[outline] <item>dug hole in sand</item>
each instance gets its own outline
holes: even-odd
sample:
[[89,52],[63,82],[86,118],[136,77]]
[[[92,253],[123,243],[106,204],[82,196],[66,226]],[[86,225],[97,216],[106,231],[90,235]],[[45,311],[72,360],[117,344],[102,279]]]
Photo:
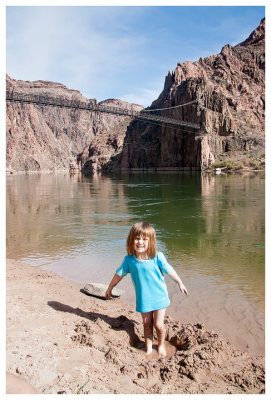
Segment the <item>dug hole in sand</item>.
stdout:
[[[107,301],[86,295],[82,291],[82,285],[66,280],[58,276],[13,260],[7,260],[7,372],[22,380],[13,380],[12,389],[10,385],[10,374],[7,380],[7,393],[21,393],[22,388],[21,381],[28,383],[35,392],[46,394],[126,394],[139,394],[240,393],[265,393],[265,373],[263,357],[252,357],[247,353],[239,351],[214,332],[209,331],[201,322],[194,324],[183,324],[167,315],[165,320],[168,357],[164,359],[158,359],[156,343],[151,358],[145,359],[143,329],[141,315],[135,311],[134,307],[124,304],[118,299]],[[25,393],[31,393],[29,386]]]

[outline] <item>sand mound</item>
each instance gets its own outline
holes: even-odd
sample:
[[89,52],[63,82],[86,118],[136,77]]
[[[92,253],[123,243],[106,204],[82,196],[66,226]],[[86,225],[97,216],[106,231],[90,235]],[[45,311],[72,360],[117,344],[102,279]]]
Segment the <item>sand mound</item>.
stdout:
[[[203,324],[185,325],[173,320],[168,316],[166,317],[167,341],[176,348],[175,354],[168,358],[156,360],[144,360],[143,353],[138,351],[143,348],[142,330],[138,322],[122,315],[114,319],[102,320],[90,318],[90,321],[82,321],[76,325],[72,340],[81,345],[93,348],[104,353],[104,357],[107,363],[111,364],[109,369],[114,369],[114,374],[111,373],[111,380],[118,382],[119,376],[126,375],[130,381],[130,387],[136,385],[144,389],[146,393],[264,393],[265,374],[262,357],[252,359],[245,353],[238,351],[229,343],[220,338],[216,333],[208,331]],[[132,392],[139,392],[133,388]],[[114,393],[120,393],[117,389]],[[85,390],[85,393],[92,393]]]
[[29,382],[37,393],[86,394],[134,394],[231,393],[264,393],[265,387],[264,361],[262,357],[253,358],[248,354],[237,350],[217,334],[208,330],[202,323],[193,324],[183,324],[167,316],[166,321],[167,337],[166,347],[168,355],[167,359],[158,359],[157,345],[154,344],[152,358],[146,360],[144,347],[142,319],[132,306],[127,305],[118,300],[107,301],[89,296],[81,292],[81,285],[65,280],[60,277],[20,263],[13,261],[7,264],[7,372],[21,378],[12,389],[14,393],[21,393],[20,382]]

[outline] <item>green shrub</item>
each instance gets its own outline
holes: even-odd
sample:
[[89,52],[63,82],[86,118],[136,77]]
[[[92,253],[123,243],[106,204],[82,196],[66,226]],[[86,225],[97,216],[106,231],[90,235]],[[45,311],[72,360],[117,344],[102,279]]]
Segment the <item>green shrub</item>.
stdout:
[[242,169],[244,166],[242,162],[243,161],[218,161],[220,162],[216,162],[211,165],[212,168],[224,168],[230,170],[235,170]]

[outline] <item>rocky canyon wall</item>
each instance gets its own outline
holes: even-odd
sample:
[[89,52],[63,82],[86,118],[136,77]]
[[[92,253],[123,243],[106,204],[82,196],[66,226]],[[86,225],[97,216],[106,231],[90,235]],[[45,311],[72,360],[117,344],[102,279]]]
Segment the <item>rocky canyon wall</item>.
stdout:
[[193,62],[178,63],[177,67],[174,72],[170,71],[165,79],[164,88],[158,99],[153,102],[150,109],[171,108],[197,99],[197,103],[158,112],[162,115],[200,124],[202,129],[197,133],[156,126],[140,122],[135,122],[129,126],[125,139],[122,153],[116,167],[123,169],[144,169],[148,168],[161,169],[202,169],[206,168],[217,159],[219,155],[237,151],[249,151],[255,149],[264,149],[265,121],[265,20],[263,19],[258,28],[253,31],[247,40],[233,47],[229,45],[224,46],[219,54],[215,55]]
[[[85,168],[93,172],[100,169],[103,164],[109,161],[110,157],[121,150],[127,127],[132,119],[124,116],[93,112],[87,110],[73,109],[62,107],[14,102],[7,102],[6,111],[6,151],[7,173],[38,171],[39,172]],[[40,81],[30,82],[12,79],[7,75],[6,82],[6,88],[8,92],[29,95],[41,96],[45,99],[54,99],[64,103],[68,100],[97,103],[96,99],[88,100],[79,91],[71,90],[59,83]],[[129,108],[139,110],[143,107],[115,99],[111,99],[98,103],[102,105]]]

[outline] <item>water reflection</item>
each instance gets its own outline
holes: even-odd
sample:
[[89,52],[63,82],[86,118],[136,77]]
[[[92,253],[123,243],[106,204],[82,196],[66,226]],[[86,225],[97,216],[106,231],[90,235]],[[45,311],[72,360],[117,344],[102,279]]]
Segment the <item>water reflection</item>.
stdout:
[[78,253],[85,250],[86,245],[93,247],[99,242],[102,247],[106,241],[116,240],[116,235],[120,237],[118,225],[124,225],[127,218],[126,211],[126,204],[121,185],[116,185],[110,178],[91,179],[71,177],[67,174],[58,175],[35,175],[11,177],[7,177],[7,257],[19,258],[31,256],[51,257]]
[[[246,295],[252,297],[263,310],[264,303],[264,176],[260,174],[243,176],[217,176],[193,174],[173,174],[169,175],[131,176],[126,178],[130,183],[124,186],[127,199],[133,199],[133,203],[128,202],[128,209],[132,210],[143,219],[146,219],[156,227],[160,242],[175,268],[179,269],[188,276],[195,274],[207,275],[220,285],[229,284],[231,288],[238,288],[244,291]],[[138,182],[131,185],[131,181]]]
[[206,222],[206,235],[203,241],[208,251],[203,255],[205,263],[210,259],[218,272],[217,277],[221,283],[230,283],[232,287],[241,287],[247,296],[254,297],[257,303],[264,309],[264,302],[265,226],[264,179],[264,174],[249,174],[245,176],[206,176],[202,176],[202,212]]
[[[39,265],[51,262],[71,268],[76,264],[79,271],[88,265],[91,259],[104,270],[110,268],[109,277],[113,266],[119,263],[125,251],[125,240],[131,225],[137,220],[146,220],[156,227],[160,250],[164,251],[175,268],[180,270],[182,275],[189,278],[197,276],[207,277],[224,290],[226,284],[228,291],[240,290],[263,310],[264,304],[264,176],[260,174],[244,176],[205,176],[198,173],[144,174],[137,173],[110,177],[93,176],[89,178],[78,175],[72,177],[68,174],[16,176],[7,177],[7,256],[11,258],[23,258]],[[64,265],[67,259],[75,260],[69,264]]]

